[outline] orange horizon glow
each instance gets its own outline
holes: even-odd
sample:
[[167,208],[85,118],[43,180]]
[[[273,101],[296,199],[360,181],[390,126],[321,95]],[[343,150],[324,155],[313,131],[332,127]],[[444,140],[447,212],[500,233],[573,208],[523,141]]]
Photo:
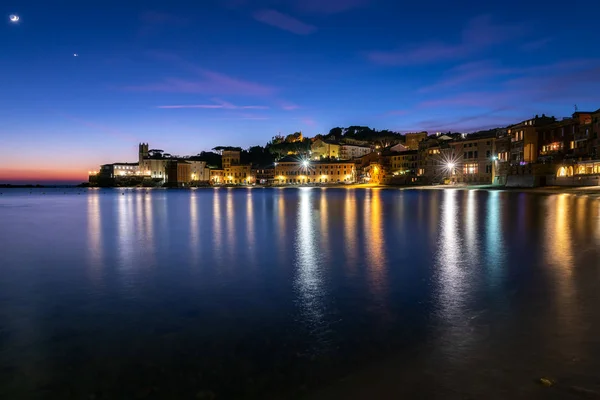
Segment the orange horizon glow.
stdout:
[[0,184],[5,183],[25,182],[29,183],[46,182],[75,182],[80,183],[88,181],[88,171],[83,171],[80,169],[29,169],[4,169],[0,169]]

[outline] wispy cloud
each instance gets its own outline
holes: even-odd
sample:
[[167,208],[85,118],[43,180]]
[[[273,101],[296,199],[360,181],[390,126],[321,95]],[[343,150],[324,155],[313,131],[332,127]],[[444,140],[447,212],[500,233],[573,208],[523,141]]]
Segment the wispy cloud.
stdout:
[[524,51],[534,51],[546,47],[552,40],[553,39],[549,37],[545,37],[547,38],[544,38],[525,43],[519,48]]
[[419,45],[402,49],[382,51],[372,51],[367,53],[367,58],[376,63],[386,65],[414,65],[461,59],[488,48],[508,41],[525,33],[522,25],[503,25],[494,23],[489,15],[482,15],[470,20],[462,31],[461,38],[458,42],[452,43],[440,41],[423,43]]
[[297,8],[307,12],[323,14],[334,14],[343,12],[365,6],[371,2],[368,0],[293,0]]
[[307,35],[316,32],[317,28],[311,25],[305,23],[295,18],[272,9],[265,9],[254,12],[253,17],[258,21],[298,35]]
[[469,85],[477,83],[483,79],[488,79],[510,74],[515,72],[515,69],[501,67],[490,61],[476,61],[459,65],[450,69],[443,74],[443,78],[437,82],[428,86],[423,87],[418,90],[419,93],[429,93],[438,92],[455,87],[463,85]]
[[256,105],[244,105],[240,106],[224,101],[217,99],[212,100],[217,104],[203,104],[181,105],[169,105],[157,106],[157,108],[164,109],[210,109],[245,110],[265,110],[270,108],[268,106]]
[[279,102],[280,108],[286,111],[291,111],[296,110],[300,108],[301,107],[297,105],[292,103],[286,102]]
[[389,111],[384,115],[391,116],[400,116],[408,114],[409,112],[408,110],[404,110],[400,109],[402,110],[393,110]]
[[[287,9],[291,9],[305,13],[320,14],[334,14],[344,12],[366,6],[375,1],[373,0],[261,0],[260,5],[264,7],[284,7]],[[218,0],[219,3],[229,8],[239,8],[256,6],[257,0]]]
[[199,67],[182,59],[175,55],[168,53],[154,51],[147,53],[152,57],[159,60],[172,63],[194,75],[194,77],[185,79],[173,77],[166,78],[159,82],[151,83],[140,85],[130,85],[123,88],[126,90],[132,91],[151,92],[192,93],[215,95],[235,95],[268,96],[273,94],[278,90],[274,87],[240,79],[218,72]]

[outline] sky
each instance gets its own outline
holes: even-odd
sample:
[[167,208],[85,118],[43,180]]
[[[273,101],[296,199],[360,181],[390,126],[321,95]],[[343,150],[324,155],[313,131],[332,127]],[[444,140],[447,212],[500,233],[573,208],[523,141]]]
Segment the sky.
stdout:
[[[55,183],[87,181],[87,172],[107,162],[137,162],[137,143],[144,142],[175,155],[193,155],[220,145],[240,146],[263,145],[275,135],[301,131],[309,137],[337,126],[363,125],[402,132],[470,131],[508,125],[541,113],[563,118],[572,114],[576,105],[580,111],[600,109],[600,60],[597,23],[584,23],[589,16],[600,15],[600,1],[549,2],[508,0],[501,2],[463,1],[312,0],[88,1],[4,0],[0,5],[0,130],[0,183]],[[11,22],[10,15],[19,15],[19,22]]]

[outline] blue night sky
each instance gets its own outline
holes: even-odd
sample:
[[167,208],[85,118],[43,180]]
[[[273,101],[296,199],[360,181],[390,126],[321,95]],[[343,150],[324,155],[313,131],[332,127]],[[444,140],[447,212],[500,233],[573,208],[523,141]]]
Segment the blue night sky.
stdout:
[[[313,0],[93,1],[7,1],[0,5],[3,21],[0,25],[0,118],[0,181],[86,181],[88,171],[103,163],[137,160],[137,143],[143,141],[177,155],[195,154],[218,145],[264,145],[272,136],[302,130],[308,137],[336,126],[362,125],[400,131],[471,131],[513,123],[539,113],[564,117],[575,111],[600,108],[600,62],[598,25],[587,17],[600,14],[600,1],[551,2],[510,0],[502,2],[431,1],[410,3],[380,0]],[[17,24],[9,20],[11,13],[21,17]]]

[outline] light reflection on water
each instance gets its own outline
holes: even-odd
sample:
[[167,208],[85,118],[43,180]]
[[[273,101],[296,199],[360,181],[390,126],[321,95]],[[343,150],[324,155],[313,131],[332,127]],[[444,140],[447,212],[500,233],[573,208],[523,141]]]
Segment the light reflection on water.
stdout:
[[[213,189],[188,191],[142,190],[94,190],[82,195],[47,194],[38,196],[12,191],[0,199],[0,239],[8,245],[0,253],[0,398],[48,398],[48,389],[59,394],[54,398],[89,398],[91,392],[135,398],[143,387],[156,385],[182,399],[208,388],[223,398],[257,398],[277,388],[313,387],[360,369],[364,362],[377,362],[398,354],[409,372],[396,376],[409,386],[419,379],[421,370],[411,365],[425,362],[429,369],[441,368],[444,383],[452,388],[454,376],[469,389],[488,381],[475,371],[490,371],[490,376],[515,381],[511,368],[532,378],[546,374],[586,377],[599,369],[598,316],[600,264],[600,207],[597,199],[564,195],[544,196],[493,191],[404,191],[324,189],[285,190]],[[415,359],[404,358],[407,350],[425,348]],[[528,391],[519,386],[516,397]],[[28,207],[15,207],[25,200]]]

